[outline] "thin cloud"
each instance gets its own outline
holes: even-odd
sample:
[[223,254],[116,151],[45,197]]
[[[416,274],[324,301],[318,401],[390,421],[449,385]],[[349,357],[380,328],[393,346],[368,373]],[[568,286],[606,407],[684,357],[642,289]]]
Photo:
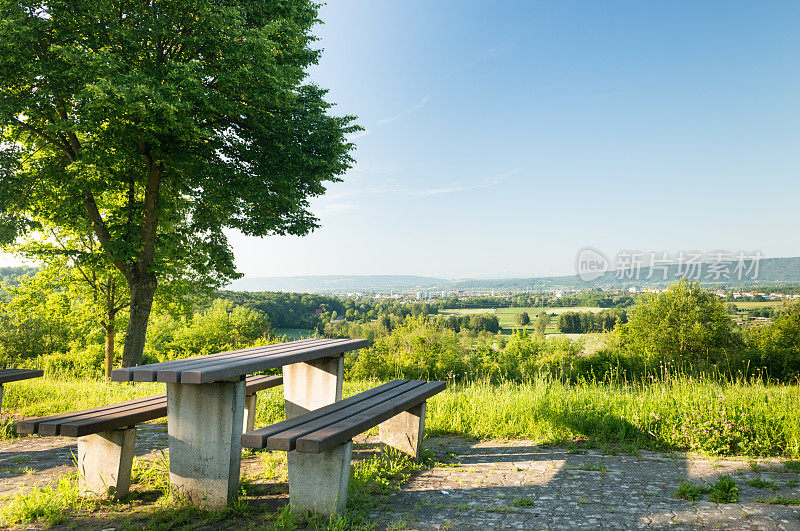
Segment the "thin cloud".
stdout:
[[470,61],[458,68],[452,71],[451,75],[470,69],[485,61],[490,61],[498,58],[506,54],[512,50],[514,46],[514,42],[508,42],[487,48],[481,51]]
[[357,189],[330,195],[326,195],[327,198],[336,199],[358,195],[397,194],[416,196],[430,196],[454,193],[497,186],[502,184],[511,176],[522,172],[519,168],[515,168],[501,175],[487,179],[481,182],[473,184],[466,184],[458,182],[452,183],[438,188],[416,189],[412,189],[394,186],[396,179],[388,179],[385,185],[379,187],[367,189]]
[[365,129],[364,130],[348,135],[347,140],[350,141],[369,135],[373,131]]
[[324,205],[314,210],[316,214],[330,214],[342,212],[358,210],[359,208],[357,205],[344,203],[331,203],[333,204]]
[[392,122],[405,116],[421,109],[428,103],[430,99],[430,95],[425,95],[418,104],[406,109],[399,113],[395,115],[381,119],[376,123],[383,125]]
[[435,188],[419,190],[407,191],[411,195],[416,195],[427,196],[453,193],[491,187],[504,183],[507,178],[515,174],[520,173],[520,169],[513,169],[502,175],[486,180],[481,183],[469,185],[465,185],[460,183],[456,183],[440,188]]

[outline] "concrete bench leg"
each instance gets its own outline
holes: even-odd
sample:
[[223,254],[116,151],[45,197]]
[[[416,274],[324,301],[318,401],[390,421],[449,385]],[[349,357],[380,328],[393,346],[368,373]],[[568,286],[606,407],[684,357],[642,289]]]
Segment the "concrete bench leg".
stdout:
[[245,397],[244,408],[243,434],[255,430],[255,421],[257,406],[257,394],[253,393]]
[[245,392],[245,381],[238,380],[200,384],[167,384],[167,408],[171,486],[181,495],[187,496],[193,503],[204,508],[218,509],[226,507],[238,495],[241,459],[241,441]]
[[385,421],[379,425],[379,436],[381,443],[409,455],[418,460],[422,440],[424,435],[426,408],[426,402],[425,402],[407,411],[401,413]]
[[78,438],[78,456],[79,486],[82,493],[87,494],[104,495],[111,492],[116,497],[121,497],[129,494],[136,433],[136,428],[132,427],[107,431]]
[[295,451],[288,452],[288,466],[290,506],[295,509],[312,512],[326,516],[334,516],[339,515],[344,511],[346,503],[352,453],[352,440],[319,454],[304,453]]
[[343,375],[344,370],[343,355],[323,358],[307,362],[294,364],[283,367],[283,380],[286,420],[304,413],[341,400]]
[[3,391],[3,384],[0,384],[0,412],[2,411],[2,407]]

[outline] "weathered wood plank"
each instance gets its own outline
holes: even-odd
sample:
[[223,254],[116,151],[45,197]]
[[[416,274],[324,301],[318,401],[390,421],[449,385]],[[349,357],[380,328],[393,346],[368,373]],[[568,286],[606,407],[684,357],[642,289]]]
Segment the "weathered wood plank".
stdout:
[[208,383],[234,377],[240,374],[258,372],[292,364],[335,355],[349,351],[367,347],[369,344],[369,340],[344,340],[339,344],[332,343],[328,346],[322,347],[315,347],[311,350],[302,351],[295,353],[282,354],[266,357],[258,357],[254,359],[248,359],[238,362],[232,361],[219,366],[215,365],[202,369],[197,369],[181,372],[181,383],[190,383],[195,384]]
[[286,353],[302,351],[313,351],[318,348],[329,345],[331,341],[340,342],[344,340],[320,340],[312,344],[294,344],[294,342],[284,343],[267,350],[254,349],[250,351],[244,351],[228,357],[211,359],[193,358],[192,363],[156,371],[155,376],[156,381],[167,383],[185,383],[182,378],[187,371],[202,369],[209,367],[224,365],[230,363],[242,363],[249,360],[262,359]]
[[28,369],[0,369],[0,384],[43,376],[44,372],[42,370]]
[[17,423],[17,428],[18,432],[28,434],[38,433],[38,428],[42,423],[61,424],[68,422],[72,418],[89,414],[94,414],[101,415],[114,410],[127,407],[133,405],[141,404],[158,399],[165,399],[166,395],[162,394],[132,400],[79,411],[66,413],[33,419],[24,420]]
[[405,393],[395,400],[383,403],[309,434],[297,439],[295,448],[298,452],[315,453],[320,453],[350,440],[355,436],[380,423],[425,401],[430,397],[444,390],[446,386],[445,382],[427,382],[423,385]]
[[308,434],[314,433],[327,427],[350,419],[362,412],[383,404],[391,404],[401,400],[416,388],[423,386],[427,382],[419,381],[408,381],[394,388],[355,403],[339,410],[335,411],[313,420],[308,420],[299,425],[276,434],[267,439],[267,448],[271,450],[290,451],[295,450],[297,440]]
[[[166,394],[160,394],[85,410],[17,422],[17,432],[27,434],[39,434],[43,436],[54,436],[59,435],[76,437],[110,429],[108,426],[124,427],[166,416]],[[284,377],[277,375],[260,375],[247,377],[245,393],[249,395],[265,389],[281,385]]]
[[318,339],[310,339],[278,344],[243,349],[181,359],[113,370],[111,377],[112,381],[156,381],[155,376],[158,370],[164,370],[177,368],[185,365],[187,366],[199,362],[210,362],[216,359],[222,359],[252,352],[267,352],[280,349],[287,345],[299,345],[322,341]]
[[399,379],[368,390],[340,401],[289,419],[246,433],[242,435],[242,446],[252,448],[266,448],[267,442],[270,437],[282,432],[337,411],[397,387],[408,381]]

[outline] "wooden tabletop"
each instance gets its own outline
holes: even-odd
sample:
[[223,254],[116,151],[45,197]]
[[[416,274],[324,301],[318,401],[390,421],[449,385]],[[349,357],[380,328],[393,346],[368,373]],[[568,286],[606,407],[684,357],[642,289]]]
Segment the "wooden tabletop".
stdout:
[[339,355],[345,352],[367,347],[369,342],[363,339],[306,339],[297,341],[220,353],[115,370],[111,374],[111,380],[119,382],[131,381],[200,384],[230,379],[295,363],[310,361],[315,359]]
[[43,376],[43,370],[21,369],[0,369],[0,385],[10,382]]

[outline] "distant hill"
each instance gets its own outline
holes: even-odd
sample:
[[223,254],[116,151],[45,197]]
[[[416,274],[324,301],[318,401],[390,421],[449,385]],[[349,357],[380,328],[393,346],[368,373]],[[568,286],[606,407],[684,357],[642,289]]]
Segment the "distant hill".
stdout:
[[[575,275],[548,277],[499,279],[465,279],[438,286],[436,289],[470,291],[533,291],[583,289],[595,287],[614,289],[633,287],[657,287],[671,284],[686,275],[693,280],[698,278],[694,275],[687,275],[685,269],[680,272],[677,264],[671,264],[662,269],[656,268],[651,272],[650,267],[642,267],[636,275],[622,275],[615,271],[608,271],[594,281],[586,282]],[[737,262],[722,263],[718,269],[728,272],[730,278],[726,278],[722,275],[716,279],[714,274],[709,274],[709,264],[704,264],[699,280],[706,286],[754,286],[800,284],[800,256],[787,258],[763,258],[758,262],[758,276],[746,275],[740,280],[735,273]]]
[[[596,287],[607,289],[624,289],[633,286],[643,288],[664,286],[672,283],[682,277],[677,264],[672,264],[652,272],[649,267],[642,267],[635,278],[619,274],[615,271],[608,271],[594,281],[586,282],[575,275],[565,276],[497,279],[465,279],[453,280],[431,277],[403,275],[376,275],[372,276],[342,275],[282,277],[248,277],[234,281],[227,289],[235,291],[276,291],[306,293],[332,293],[400,291],[404,292],[423,291],[541,291],[585,289]],[[716,279],[708,275],[708,263],[703,266],[701,282],[707,286],[758,286],[800,284],[800,257],[784,258],[764,258],[759,261],[757,279],[747,277],[739,281],[734,273],[736,266],[735,262],[723,264],[722,268],[728,271],[731,277]]]
[[276,291],[306,293],[340,293],[374,291],[410,291],[418,289],[430,289],[434,286],[449,282],[448,280],[439,278],[408,275],[373,275],[369,276],[349,275],[321,275],[315,276],[257,277],[247,277],[234,281],[227,289],[235,291]]

